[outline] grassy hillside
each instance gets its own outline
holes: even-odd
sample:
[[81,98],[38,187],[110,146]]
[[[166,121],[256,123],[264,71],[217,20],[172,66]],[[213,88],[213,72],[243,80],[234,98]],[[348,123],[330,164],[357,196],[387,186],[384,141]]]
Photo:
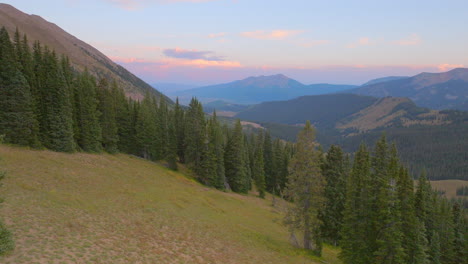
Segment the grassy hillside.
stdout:
[[219,263],[321,263],[339,263],[336,258],[337,250],[325,247],[323,260],[315,260],[304,252],[290,246],[288,242],[288,231],[281,225],[282,215],[279,208],[272,208],[270,199],[262,200],[254,197],[221,192],[204,187],[179,173],[170,171],[157,164],[126,155],[65,154],[46,151],[35,151],[0,145],[0,167],[8,173],[1,192],[6,201],[0,210],[0,215],[4,218],[7,225],[14,233],[16,241],[16,251],[0,260],[1,263]]

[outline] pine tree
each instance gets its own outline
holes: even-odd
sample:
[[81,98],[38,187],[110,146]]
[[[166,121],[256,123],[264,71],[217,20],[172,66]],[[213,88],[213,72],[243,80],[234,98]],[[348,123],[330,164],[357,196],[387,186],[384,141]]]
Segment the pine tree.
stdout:
[[[42,52],[42,56],[37,53],[35,57],[40,60],[37,66],[36,80],[38,83],[39,91],[38,91],[40,99],[38,101],[41,107],[39,120],[40,124],[41,140],[44,146],[54,151],[71,152],[75,150],[73,130],[72,95],[71,88],[67,86],[62,69],[59,64],[56,54],[52,52],[46,47]],[[41,52],[40,44],[36,44],[36,52]]]
[[430,249],[431,257],[430,255],[431,263],[432,264],[441,264],[441,247],[439,235],[436,231],[433,231],[432,234],[430,244]]
[[343,224],[341,232],[342,239],[340,243],[342,250],[339,256],[345,264],[374,264],[373,255],[368,244],[368,236],[370,229],[370,183],[370,158],[369,153],[365,145],[361,144],[359,149],[355,156],[354,161],[350,175],[347,181],[347,190],[345,208],[343,215]]
[[327,153],[326,158],[321,169],[326,182],[324,193],[326,200],[324,208],[320,211],[319,216],[322,222],[321,231],[322,235],[326,241],[336,246],[341,239],[340,232],[343,221],[343,215],[346,197],[346,188],[347,162],[343,152],[339,146],[332,145]]
[[467,232],[466,219],[459,203],[455,202],[452,209],[452,214],[454,226],[453,245],[454,255],[451,263],[463,263],[468,261],[468,242],[465,237]]
[[97,90],[98,94],[99,102],[98,109],[100,113],[100,125],[102,133],[102,145],[105,151],[109,153],[118,153],[118,143],[119,139],[118,134],[118,129],[117,122],[116,118],[117,112],[116,108],[117,100],[114,96],[107,80],[103,78],[99,81]]
[[158,157],[159,149],[157,137],[158,133],[157,114],[157,108],[156,99],[147,92],[138,109],[138,114],[136,118],[136,122],[135,126],[136,132],[136,140],[138,144],[138,149],[137,154],[142,157],[146,159],[154,160]]
[[226,179],[225,178],[224,155],[224,137],[222,132],[221,127],[217,118],[216,112],[214,112],[209,124],[208,129],[209,144],[211,144],[212,151],[214,154],[215,160],[214,158],[215,165],[216,171],[215,169],[216,174],[211,183],[211,185],[218,189],[224,189]]
[[76,137],[79,147],[86,152],[100,152],[102,149],[102,131],[99,122],[100,114],[98,111],[98,102],[96,92],[96,80],[91,76],[86,69],[81,75],[79,75],[74,85],[75,95],[75,102],[74,102],[76,109],[75,113],[76,115],[75,119],[77,123],[76,126],[79,132],[78,137]]
[[401,216],[402,246],[404,253],[404,263],[428,263],[427,254],[427,242],[424,225],[416,216],[415,205],[415,198],[413,182],[406,168],[400,167],[399,176],[397,183],[397,187]]
[[225,153],[224,159],[225,165],[225,175],[231,189],[235,192],[243,193],[247,193],[249,188],[246,186],[247,180],[247,174],[245,162],[244,140],[244,136],[242,132],[242,127],[239,119],[238,121],[237,119],[234,129],[229,137],[226,148]]
[[316,149],[317,145],[315,141],[315,130],[308,120],[305,127],[298,135],[296,147],[297,149],[290,163],[290,172],[286,192],[286,196],[293,202],[293,206],[289,208],[284,222],[289,226],[292,232],[299,230],[303,232],[303,245],[305,249],[313,250],[315,254],[321,255],[321,239],[318,235],[318,231],[321,223],[317,216],[317,212],[322,208],[324,200],[323,191],[325,181],[321,173],[320,166],[320,158],[319,153]]
[[169,168],[176,171],[178,170],[177,159],[177,138],[175,126],[175,112],[174,111],[170,112],[169,111],[168,130],[168,143],[167,148],[166,159]]
[[204,114],[201,103],[193,97],[189,105],[189,108],[186,113],[185,120],[185,142],[186,146],[184,154],[184,159],[187,164],[198,174],[201,164],[201,158],[202,158],[200,150],[203,149],[205,137],[206,130],[205,126],[205,119]]
[[180,162],[185,162],[185,124],[184,111],[180,105],[179,103],[179,99],[177,97],[176,102],[174,108],[174,120],[175,132],[177,144],[177,153]]
[[265,174],[266,190],[270,192],[275,195],[274,191],[273,166],[273,153],[272,142],[270,134],[268,131],[265,131],[264,140],[264,145],[263,143],[264,149],[263,151],[264,155],[264,170]]
[[20,64],[17,63],[14,47],[10,41],[8,33],[4,27],[0,31],[0,134],[3,134],[5,142],[35,147],[39,147],[38,132],[38,123],[34,111],[34,99],[31,93],[29,85],[27,81],[24,77],[19,68]]
[[258,134],[254,151],[254,157],[252,167],[252,177],[254,180],[257,189],[259,193],[259,197],[262,198],[266,197],[265,196],[265,178],[264,167],[263,156],[264,158],[263,151],[263,135],[261,131]]
[[373,177],[374,185],[374,191],[376,191],[376,199],[373,208],[374,215],[373,230],[376,235],[375,248],[374,256],[377,263],[402,263],[403,259],[403,251],[401,244],[402,234],[400,228],[400,214],[395,184],[399,174],[399,168],[397,152],[394,144],[388,156],[387,151],[387,143],[384,135],[377,144],[374,159],[374,173]]
[[137,153],[134,150],[136,140],[135,135],[134,125],[132,111],[131,103],[126,97],[123,89],[119,87],[115,81],[113,81],[111,88],[112,97],[115,98],[115,105],[116,115],[115,117],[117,126],[118,138],[118,147],[119,151],[126,153],[133,154]]

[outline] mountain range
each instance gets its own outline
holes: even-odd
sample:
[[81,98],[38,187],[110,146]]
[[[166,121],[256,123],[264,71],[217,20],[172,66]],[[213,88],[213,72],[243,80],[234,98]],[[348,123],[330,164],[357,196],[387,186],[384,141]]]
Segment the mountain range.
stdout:
[[468,111],[468,68],[457,68],[447,72],[437,73],[421,73],[412,77],[392,79],[382,82],[372,83],[348,91],[352,93],[377,97],[384,97],[388,96],[399,97],[407,97],[414,101],[417,105],[434,109],[455,109]]
[[135,99],[141,99],[147,91],[158,96],[165,96],[156,90],[148,84],[121,66],[117,64],[95,48],[68,33],[55,24],[49,22],[39,16],[26,14],[7,4],[0,3],[0,26],[4,26],[12,37],[17,29],[22,34],[26,34],[30,43],[37,41],[56,51],[59,56],[63,54],[69,57],[71,63],[77,71],[82,71],[86,68],[94,75],[100,78],[106,78],[115,80],[125,91],[127,95]]
[[240,104],[253,104],[267,101],[286,100],[305,95],[316,95],[336,92],[354,88],[357,86],[350,85],[316,84],[306,85],[281,74],[276,75],[266,76],[249,77],[245,79],[223,84],[214,85],[196,88],[172,93],[171,95],[177,96],[183,101],[190,100],[191,97],[196,97],[203,102],[222,100],[233,103]]
[[435,110],[419,107],[408,98],[388,97],[381,98],[352,94],[327,94],[329,95],[305,96],[285,101],[266,102],[252,106],[238,113],[233,117],[257,123],[263,127],[268,128],[273,136],[287,140],[294,140],[297,133],[306,120],[310,120],[318,130],[317,139],[321,145],[326,148],[333,144],[341,145],[347,152],[354,153],[362,142],[372,145],[385,131],[390,141],[394,141],[400,151],[401,158],[411,169],[416,174],[426,168],[431,179],[467,179],[468,169],[466,162],[466,150],[468,146],[468,112],[453,110]]

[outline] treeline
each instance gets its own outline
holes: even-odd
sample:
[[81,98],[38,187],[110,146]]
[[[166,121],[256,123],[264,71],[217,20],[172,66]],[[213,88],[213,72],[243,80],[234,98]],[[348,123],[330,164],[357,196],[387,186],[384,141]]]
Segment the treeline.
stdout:
[[322,172],[327,182],[324,189],[325,202],[318,216],[323,222],[320,228],[321,240],[340,246],[342,250],[340,257],[346,263],[442,263],[447,264],[466,263],[468,249],[466,215],[459,203],[449,201],[432,189],[424,172],[420,177],[415,191],[413,180],[408,171],[399,160],[395,145],[389,146],[384,135],[376,144],[375,148],[371,153],[363,143],[356,154],[351,169],[347,164],[347,160],[339,148],[332,145],[322,165]]
[[173,106],[168,106],[165,97],[156,98],[148,92],[142,101],[137,101],[127,98],[123,90],[115,82],[105,79],[98,80],[86,70],[80,73],[73,68],[65,55],[60,57],[53,51],[37,42],[30,46],[26,36],[21,36],[17,30],[11,42],[8,32],[2,27],[0,34],[0,131],[4,142],[9,143],[64,152],[82,151],[87,152],[105,152],[114,153],[121,152],[136,155],[153,161],[166,160],[170,168],[177,169],[177,162],[184,163],[194,171],[198,180],[204,184],[220,189],[229,188],[236,192],[245,193],[252,189],[254,185],[262,198],[267,191],[280,195],[285,186],[288,162],[293,150],[292,146],[279,140],[273,140],[267,131],[248,135],[244,133],[239,119],[233,128],[220,124],[215,113],[208,119],[204,113],[200,102],[193,98],[188,108],[181,107],[178,102]]

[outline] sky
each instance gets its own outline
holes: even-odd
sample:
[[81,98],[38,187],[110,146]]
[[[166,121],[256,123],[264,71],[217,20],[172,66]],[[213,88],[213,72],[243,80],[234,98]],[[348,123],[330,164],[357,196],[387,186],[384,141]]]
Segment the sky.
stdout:
[[361,84],[371,79],[388,76],[409,76],[424,72],[442,72],[458,67],[468,67],[468,14],[468,1],[463,0],[251,0],[15,0],[1,1],[10,4],[26,13],[39,15],[93,46],[115,61],[149,83],[176,83],[196,85],[206,85],[228,82],[252,76],[282,74],[306,84],[319,83],[350,84]]

